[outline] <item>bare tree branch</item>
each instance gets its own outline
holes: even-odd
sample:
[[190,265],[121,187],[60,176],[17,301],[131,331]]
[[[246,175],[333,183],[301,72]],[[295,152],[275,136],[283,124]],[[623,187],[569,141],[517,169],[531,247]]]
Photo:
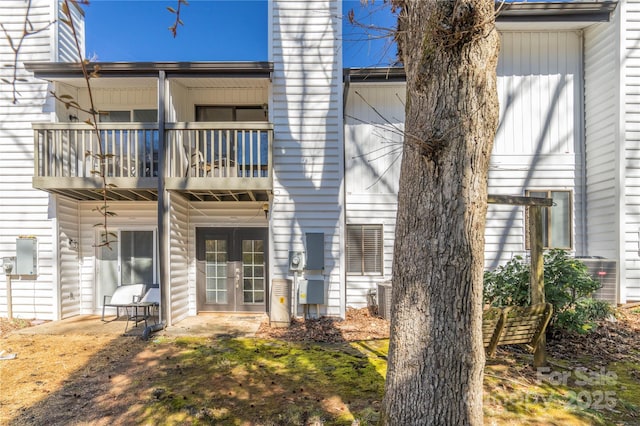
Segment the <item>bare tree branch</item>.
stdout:
[[172,34],[174,38],[177,36],[178,25],[184,25],[184,24],[180,17],[181,11],[181,6],[183,5],[188,6],[188,0],[177,0],[177,5],[175,9],[172,7],[167,7],[167,9],[170,13],[175,14],[175,21],[173,25],[169,27],[169,30]]
[[13,39],[4,24],[0,22],[0,26],[6,38],[13,53],[13,62],[12,66],[13,70],[13,76],[12,80],[2,79],[3,82],[12,85],[13,104],[17,104],[19,93],[17,89],[17,84],[20,82],[25,82],[28,80],[18,77],[18,71],[19,55],[25,40],[31,36],[47,30],[55,21],[49,23],[43,27],[35,29],[30,19],[31,4],[31,0],[27,0],[27,4],[25,12],[25,17],[23,23],[23,28],[20,37],[16,40]]
[[[102,188],[101,190],[103,198],[102,205],[93,210],[102,214],[103,220],[101,224],[103,239],[97,246],[99,247],[103,246],[110,247],[111,243],[116,241],[114,234],[108,231],[108,217],[115,215],[114,213],[108,210],[108,200],[107,193],[110,186],[107,181],[106,176],[106,170],[108,158],[104,153],[102,143],[102,138],[99,128],[99,114],[95,106],[91,82],[91,78],[97,78],[100,70],[99,65],[95,65],[89,70],[90,60],[84,59],[75,23],[69,5],[70,2],[77,6],[79,0],[62,0],[62,13],[66,16],[60,20],[69,27],[72,33],[77,56],[78,57],[88,94],[89,100],[89,109],[82,109],[77,102],[67,99],[63,96],[58,96],[53,94],[55,98],[62,101],[67,107],[72,106],[91,115],[91,119],[84,121],[92,127],[97,139],[99,153],[91,155],[99,161],[99,165],[98,170],[94,172],[102,181]],[[88,4],[88,0],[80,0],[84,4]]]

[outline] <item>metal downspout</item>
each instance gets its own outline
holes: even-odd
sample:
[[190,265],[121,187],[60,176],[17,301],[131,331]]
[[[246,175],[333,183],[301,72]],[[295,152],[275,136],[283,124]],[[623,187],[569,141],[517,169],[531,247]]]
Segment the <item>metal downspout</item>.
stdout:
[[161,299],[159,317],[159,323],[166,321],[167,326],[171,324],[171,317],[169,308],[170,290],[170,275],[169,266],[167,225],[168,221],[168,195],[165,191],[165,182],[164,182],[166,166],[167,154],[165,147],[165,90],[166,76],[165,71],[161,70],[158,75],[158,173],[158,188],[157,213],[159,256],[159,274]]
[[343,213],[341,227],[342,234],[340,239],[341,243],[340,257],[341,259],[341,279],[344,284],[344,293],[342,296],[343,300],[340,306],[344,306],[345,311],[340,314],[346,318],[347,294],[347,287],[348,289],[346,266],[346,233],[347,213],[346,186],[347,188],[346,175],[346,137],[345,130],[348,95],[350,87],[350,74],[349,70],[344,70],[343,73],[344,84],[343,89],[343,107],[342,114],[343,118],[342,123],[342,155],[343,179],[341,191]]
[[582,195],[580,204],[581,210],[581,233],[582,237],[581,246],[581,255],[585,256],[591,254],[588,253],[589,247],[588,241],[587,226],[588,213],[587,206],[587,189],[586,136],[585,125],[586,127],[586,116],[584,100],[585,100],[585,43],[584,34],[581,30],[579,34],[579,38],[581,46],[580,53],[581,57],[579,62],[581,79],[580,90],[580,97],[583,101],[579,103],[579,115],[580,119],[579,128],[579,145],[580,166],[581,170],[579,183]]

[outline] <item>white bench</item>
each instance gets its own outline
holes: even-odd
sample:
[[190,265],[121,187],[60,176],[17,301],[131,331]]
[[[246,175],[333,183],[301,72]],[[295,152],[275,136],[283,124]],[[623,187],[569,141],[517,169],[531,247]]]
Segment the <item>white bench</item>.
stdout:
[[159,287],[151,287],[146,292],[143,297],[139,299],[135,299],[135,302],[130,306],[132,311],[127,320],[127,324],[125,328],[125,334],[127,330],[129,322],[133,321],[136,327],[139,322],[145,322],[145,329],[147,326],[147,319],[151,317],[151,309],[154,308],[158,309],[160,302],[160,291]]
[[116,319],[119,318],[119,309],[123,308],[127,309],[133,307],[142,296],[145,288],[145,284],[134,284],[130,285],[124,285],[117,287],[112,296],[105,295],[103,300],[102,321],[104,321],[105,311],[106,307],[116,307]]

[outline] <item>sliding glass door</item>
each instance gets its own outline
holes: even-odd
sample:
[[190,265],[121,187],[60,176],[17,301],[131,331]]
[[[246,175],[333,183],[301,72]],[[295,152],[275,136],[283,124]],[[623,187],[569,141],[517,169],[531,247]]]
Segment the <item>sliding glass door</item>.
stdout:
[[157,283],[156,256],[156,230],[123,230],[117,230],[118,239],[108,247],[97,247],[97,256],[96,274],[97,282],[97,307],[102,306],[105,295],[112,295],[116,288],[121,285],[142,284],[150,285]]

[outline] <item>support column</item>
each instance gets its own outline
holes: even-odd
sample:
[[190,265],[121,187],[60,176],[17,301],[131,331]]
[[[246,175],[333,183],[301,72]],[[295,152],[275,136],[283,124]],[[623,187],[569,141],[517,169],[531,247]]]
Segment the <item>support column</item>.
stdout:
[[[529,206],[529,213],[530,246],[531,250],[530,285],[531,304],[545,303],[544,274],[543,242],[542,225],[542,207],[538,206]],[[535,349],[533,367],[541,367],[546,365],[546,337],[542,335]]]

